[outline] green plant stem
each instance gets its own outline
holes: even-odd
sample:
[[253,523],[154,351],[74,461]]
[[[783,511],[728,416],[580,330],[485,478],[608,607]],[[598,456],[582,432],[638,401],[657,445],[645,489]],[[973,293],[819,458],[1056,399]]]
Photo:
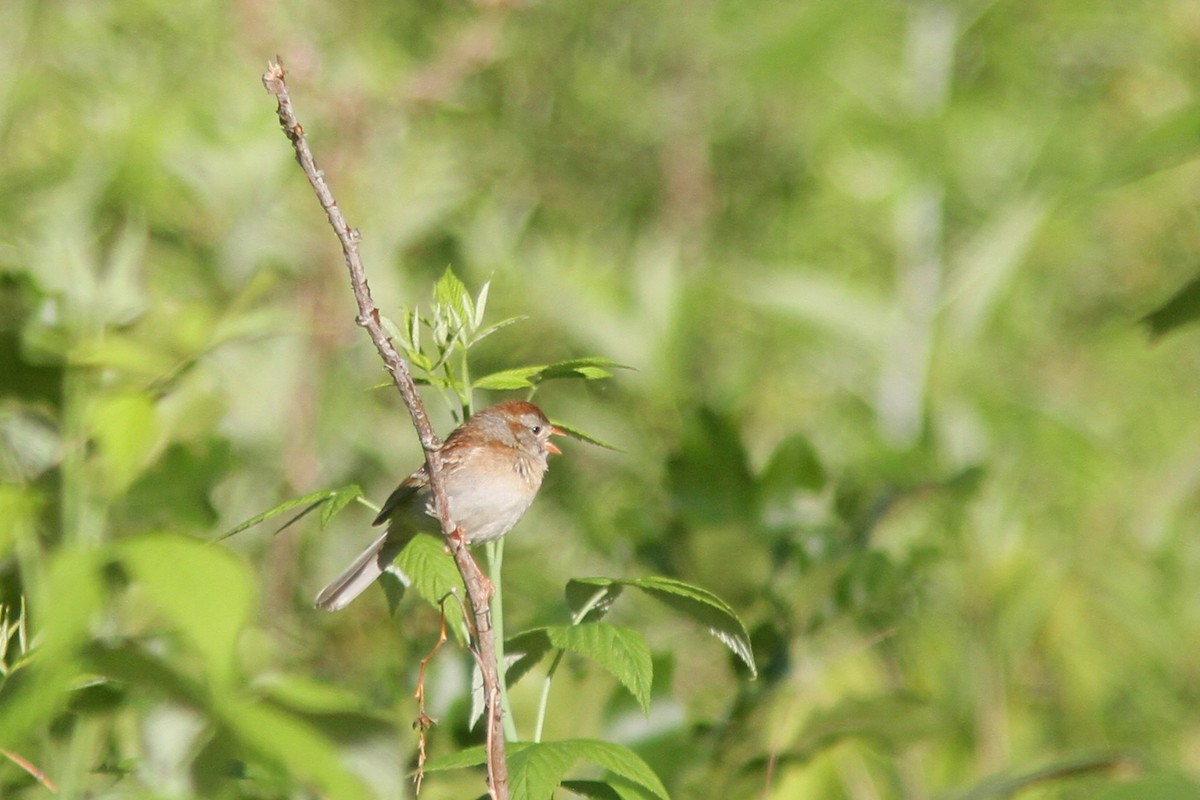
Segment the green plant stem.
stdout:
[[461,366],[461,385],[459,394],[462,403],[464,415],[463,420],[469,419],[473,413],[472,392],[467,350],[464,346],[462,351]]
[[[553,678],[566,651],[559,649],[556,653],[544,680],[535,724],[533,740],[536,744],[541,742],[551,685]],[[588,600],[572,618],[571,625],[575,626],[580,624],[586,616],[606,594],[607,589],[600,589],[591,596]]]
[[499,677],[499,692],[501,707],[503,711],[503,726],[506,740],[512,742],[519,741],[518,735],[507,690],[504,642],[504,625],[502,603],[502,580],[503,538],[485,543],[485,550],[489,565],[489,577],[495,589],[489,607],[492,619],[492,626],[495,638],[495,653]]
[[63,409],[62,434],[63,450],[61,473],[60,497],[64,543],[95,546],[103,542],[105,524],[103,504],[96,501],[94,484],[86,460],[86,451],[89,434],[87,415],[89,399],[94,396],[95,386],[89,369],[71,365],[65,370],[63,382]]

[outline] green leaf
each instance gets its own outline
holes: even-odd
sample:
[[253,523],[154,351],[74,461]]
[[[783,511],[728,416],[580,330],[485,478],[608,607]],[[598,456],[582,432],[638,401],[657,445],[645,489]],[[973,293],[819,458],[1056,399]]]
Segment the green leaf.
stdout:
[[756,678],[757,672],[749,636],[743,624],[731,607],[714,594],[704,589],[673,578],[653,576],[639,579],[583,578],[569,581],[566,588],[566,600],[573,613],[577,613],[601,589],[606,593],[587,618],[597,619],[604,614],[626,586],[637,588],[682,614],[704,625],[741,660]]
[[323,504],[331,501],[336,504],[336,511],[323,513],[321,523],[323,528],[333,516],[352,501],[363,495],[359,486],[353,484],[340,489],[322,490],[288,500],[247,520],[219,537],[216,541],[225,539],[267,520],[302,506],[309,506],[278,530],[282,530],[295,522],[301,517]]
[[[653,673],[651,654],[642,634],[631,629],[600,622],[591,622],[578,625],[550,626],[520,633],[506,644],[506,652],[522,652],[543,653],[547,645],[591,659],[608,671],[631,693],[644,712],[648,712]],[[538,639],[546,640],[543,645]]]
[[206,663],[208,678],[215,684],[231,684],[234,673],[237,638],[248,620],[254,597],[253,582],[248,568],[230,552],[206,542],[178,535],[161,534],[138,537],[122,542],[118,552],[132,579],[140,585],[156,608],[194,645]]
[[[421,597],[436,608],[444,608],[448,627],[461,642],[466,640],[466,631],[462,605],[467,597],[461,576],[453,559],[445,550],[445,542],[442,537],[421,533],[408,542],[395,559],[395,565],[412,580],[413,586]],[[451,597],[452,592],[458,599]]]
[[624,452],[623,450],[605,441],[599,439],[569,424],[556,420],[551,420],[552,424],[573,438],[617,452]]
[[[442,772],[485,765],[487,757],[486,747],[482,745],[477,745],[449,754],[429,759],[425,765],[424,769],[426,773]],[[511,742],[506,745],[507,752],[511,754],[522,743],[516,742]]]
[[1152,338],[1158,338],[1174,329],[1200,320],[1200,276],[1194,278],[1178,290],[1163,304],[1142,318],[1141,322],[1146,325]]
[[513,687],[553,648],[543,628],[522,632],[506,640],[505,649],[507,657],[517,656],[505,671],[506,686]]
[[622,800],[621,795],[609,784],[603,781],[587,780],[565,780],[561,782],[561,786],[576,795],[595,800]]
[[602,767],[644,788],[661,800],[669,800],[669,795],[659,779],[646,763],[636,753],[625,747],[598,740],[575,739],[550,742],[526,743],[512,749],[509,756],[509,781],[513,800],[542,800],[550,797],[574,764],[583,761]]
[[[649,797],[669,800],[669,796],[661,781],[640,756],[623,746],[591,739],[573,739],[541,743],[515,742],[507,744],[510,789],[513,800],[544,800],[551,797],[556,787],[563,783],[566,772],[580,760],[605,768],[625,782],[640,789],[641,793],[627,793],[619,796],[640,799]],[[431,759],[425,766],[426,774],[483,765],[487,762],[484,746],[476,746],[447,756]]]
[[465,285],[454,273],[449,265],[435,286],[434,295],[436,304],[452,313],[454,325],[458,327],[471,324],[475,318],[474,305]]
[[657,795],[647,788],[639,784],[617,776],[613,776],[607,781],[583,780],[563,780],[560,786],[584,797],[593,798],[597,800],[653,800]]
[[356,483],[334,491],[324,504],[321,512],[320,523],[323,530],[333,518],[350,503],[364,496],[360,487]]
[[627,366],[603,357],[586,357],[547,364],[511,369],[489,374],[475,381],[473,385],[474,389],[508,390],[531,388],[544,380],[566,378],[579,378],[590,380],[612,377],[612,369],[632,369]]
[[511,325],[529,318],[522,314],[521,316],[511,317],[491,325],[473,334],[470,340],[469,344],[474,345],[496,332]]

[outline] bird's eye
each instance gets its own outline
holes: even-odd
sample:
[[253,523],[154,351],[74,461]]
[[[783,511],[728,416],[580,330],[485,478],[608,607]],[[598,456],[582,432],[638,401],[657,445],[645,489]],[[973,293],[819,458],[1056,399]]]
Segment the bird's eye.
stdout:
[[533,425],[531,430],[535,435],[539,435],[542,430],[542,426],[538,425]]

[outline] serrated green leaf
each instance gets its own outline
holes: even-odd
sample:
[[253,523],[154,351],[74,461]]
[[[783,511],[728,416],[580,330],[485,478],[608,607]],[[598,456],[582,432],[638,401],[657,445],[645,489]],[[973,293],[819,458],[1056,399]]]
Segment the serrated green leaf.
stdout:
[[488,299],[490,288],[490,280],[484,282],[475,300],[474,316],[471,322],[472,330],[479,330],[482,325]]
[[288,500],[268,510],[254,516],[218,537],[217,541],[230,537],[264,521],[280,515],[298,507],[306,505],[310,506],[286,524],[284,528],[293,523],[302,516],[318,506],[335,498],[344,493],[356,492],[339,507],[338,511],[351,501],[362,495],[361,489],[356,485],[351,485],[340,489],[330,490],[326,489]]
[[576,795],[594,800],[622,800],[620,794],[609,784],[603,781],[587,780],[565,780],[559,785]]
[[534,629],[522,632],[506,640],[505,645],[505,651],[508,656],[516,656],[515,660],[511,663],[505,671],[505,680],[508,687],[514,686],[553,648],[544,629]]
[[551,643],[556,647],[594,660],[614,676],[636,699],[644,713],[648,713],[653,673],[653,667],[650,651],[642,634],[634,630],[601,622],[594,622],[577,625],[552,626],[545,629]]
[[564,423],[558,420],[551,420],[553,425],[571,437],[587,443],[602,447],[617,452],[624,452],[623,450],[609,443],[583,431],[576,427],[568,423]]
[[[523,657],[514,666],[523,665],[522,673],[507,678],[510,686],[551,647],[591,659],[604,668],[628,690],[646,713],[648,711],[653,674],[652,657],[642,634],[631,629],[600,622],[589,622],[577,625],[550,626],[523,632],[506,642],[506,652],[523,653]],[[526,666],[521,663],[529,659],[533,660]]]
[[[395,559],[395,565],[412,580],[412,585],[421,597],[437,609],[439,605],[445,610],[447,625],[461,643],[466,640],[466,631],[462,605],[466,600],[467,596],[461,576],[453,559],[445,550],[443,537],[420,533],[408,542]],[[456,594],[457,600],[451,595]]]
[[[661,781],[640,756],[624,746],[588,739],[573,739],[541,743],[513,742],[507,745],[510,790],[513,800],[549,798],[556,787],[563,783],[566,772],[577,762],[584,761],[602,767],[622,779],[613,783],[626,783],[644,790],[640,793],[628,793],[620,796],[640,799],[646,797],[669,800],[669,796]],[[486,764],[486,749],[482,746],[475,746],[450,755],[431,759],[425,766],[426,774],[479,766]]]
[[579,761],[585,761],[608,770],[646,789],[662,800],[669,800],[669,795],[657,776],[638,755],[626,747],[598,740],[575,739],[540,743],[523,743],[518,747],[511,747],[509,755],[509,783],[513,800],[529,800],[549,798],[565,777],[567,772]]
[[163,534],[143,536],[123,541],[118,552],[133,581],[140,585],[155,607],[192,643],[207,665],[207,675],[213,683],[227,685],[233,681],[237,638],[248,621],[253,599],[253,584],[248,568],[229,551],[190,537]]
[[454,273],[449,265],[446,270],[436,284],[434,293],[435,301],[447,315],[452,322],[455,329],[460,329],[475,318],[473,302],[464,283]]
[[511,390],[534,387],[531,378],[540,372],[540,367],[529,367],[506,370],[490,374],[476,380],[473,384],[473,389],[506,390]]
[[561,783],[562,787],[582,796],[599,800],[653,800],[656,796],[651,790],[636,783],[615,775],[604,781],[565,780]]
[[364,496],[360,486],[353,484],[334,491],[323,504],[320,520],[321,528],[324,529],[332,519],[335,516],[349,504],[359,498]]
[[[485,745],[477,745],[449,754],[429,759],[424,766],[424,772],[429,773],[441,772],[486,765],[487,754]],[[507,752],[510,753],[520,746],[520,742],[511,742],[506,745]]]
[[708,590],[671,578],[654,576],[640,579],[585,578],[572,580],[567,584],[566,601],[574,614],[599,590],[604,589],[607,595],[588,618],[599,619],[620,593],[620,587],[629,586],[640,590],[686,616],[704,625],[741,660],[756,678],[757,672],[749,635],[740,619],[730,606]]
[[485,338],[502,329],[524,320],[529,317],[522,315],[503,320],[473,334],[470,340],[470,344],[474,345],[481,341]]
[[403,579],[399,574],[399,568],[393,567],[385,570],[379,577],[377,582],[384,590],[390,616],[394,617],[398,613],[400,604],[407,592],[406,575]]
[[632,369],[610,359],[599,357],[586,357],[547,364],[510,369],[483,376],[472,385],[477,389],[508,390],[532,387],[544,380],[568,378],[580,378],[590,380],[611,377],[613,369]]

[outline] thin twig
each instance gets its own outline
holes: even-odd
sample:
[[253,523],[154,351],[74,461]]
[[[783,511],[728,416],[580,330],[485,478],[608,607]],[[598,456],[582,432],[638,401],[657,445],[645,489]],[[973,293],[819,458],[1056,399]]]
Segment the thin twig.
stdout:
[[4,749],[0,753],[25,771],[39,782],[50,792],[56,794],[58,790],[56,785],[39,769],[26,759],[10,750]]
[[433,648],[420,662],[416,688],[414,695],[418,709],[417,719],[412,723],[419,735],[417,767],[414,778],[414,794],[419,795],[424,775],[424,768],[427,758],[427,731],[438,722],[427,714],[425,700],[425,680],[426,670],[429,663],[447,640],[446,627],[446,616],[444,607],[445,597],[440,604],[440,620],[439,637]]
[[430,483],[440,525],[465,584],[477,633],[475,655],[482,673],[487,711],[488,790],[494,800],[508,800],[508,784],[501,709],[499,701],[499,674],[488,606],[488,581],[468,551],[464,538],[455,528],[449,514],[449,508],[442,476],[441,442],[433,431],[406,362],[396,350],[381,324],[379,312],[373,302],[359,252],[360,233],[347,224],[321,172],[316,166],[302,128],[295,115],[285,81],[283,66],[277,56],[263,75],[264,86],[278,100],[278,114],[282,129],[293,145],[297,160],[309,181],[341,245],[358,309],[357,324],[365,328],[404,400],[424,451]]

